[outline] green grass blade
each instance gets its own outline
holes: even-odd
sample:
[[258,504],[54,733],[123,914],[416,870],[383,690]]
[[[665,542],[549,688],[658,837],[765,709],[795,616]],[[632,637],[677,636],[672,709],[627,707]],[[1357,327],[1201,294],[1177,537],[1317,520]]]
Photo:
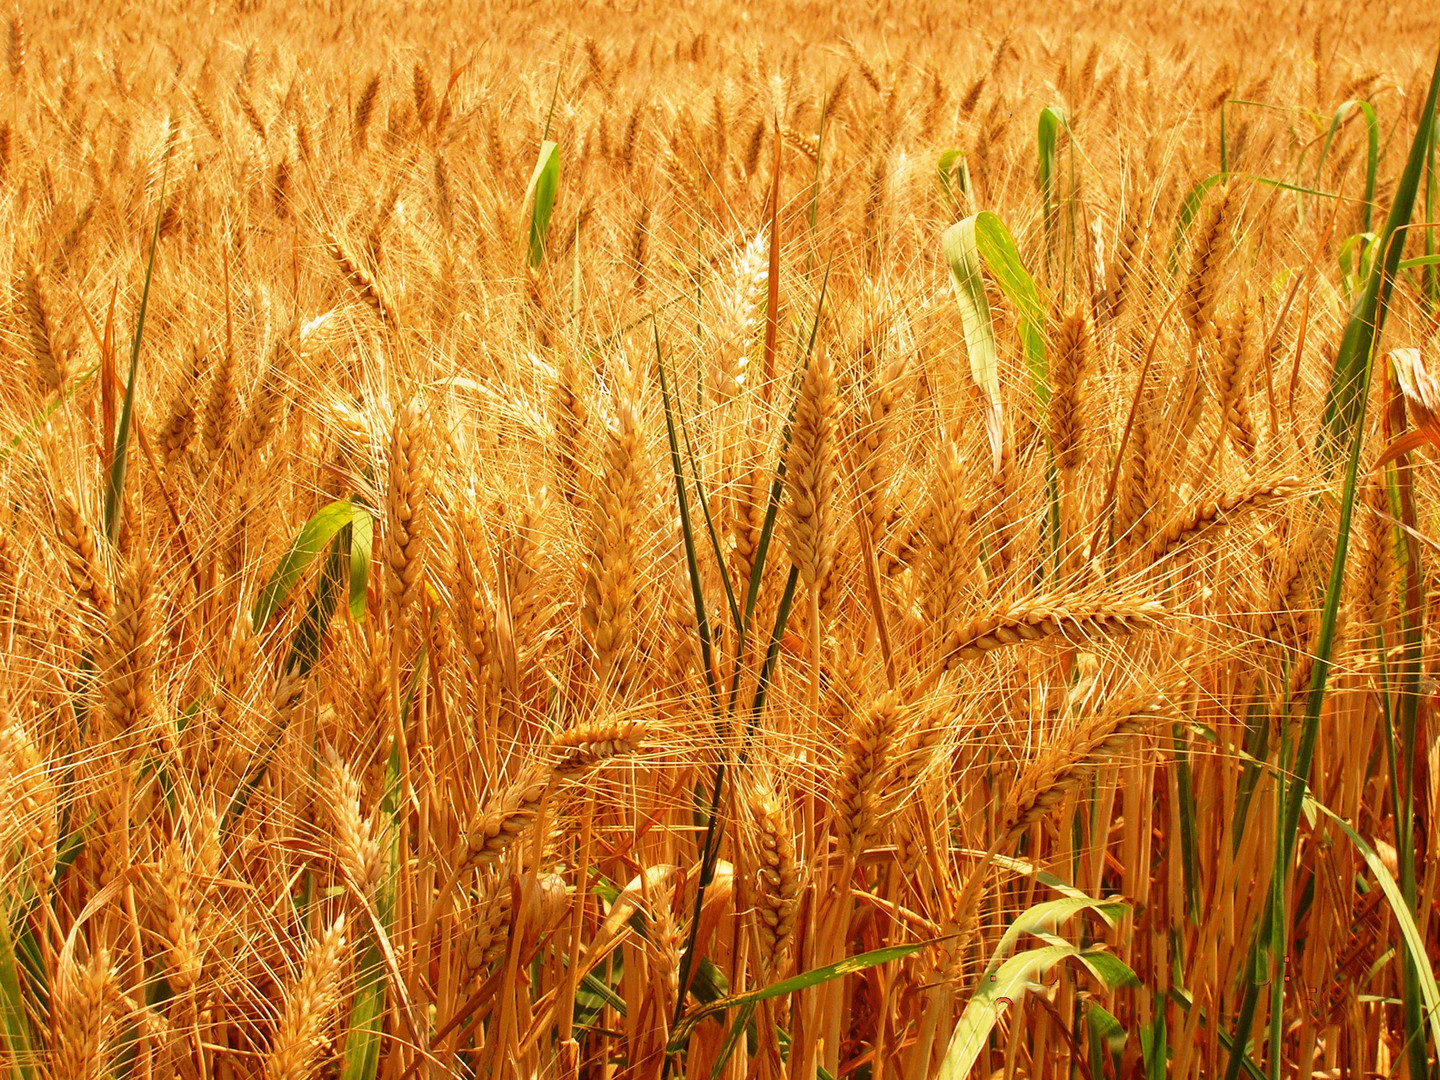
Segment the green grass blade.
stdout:
[[1351,826],[1332,810],[1307,795],[1303,801],[1307,814],[1323,813],[1341,829],[1359,852],[1376,879],[1395,917],[1406,954],[1418,977],[1417,982],[1434,1045],[1440,1046],[1440,990],[1426,950],[1425,944],[1413,914],[1397,883],[1377,853]]
[[743,650],[746,626],[736,601],[730,580],[728,564],[724,556],[722,545],[710,511],[705,482],[689,431],[684,410],[677,398],[676,411],[679,415],[680,434],[684,437],[687,457],[696,491],[697,501],[702,513],[711,547],[721,572],[720,578],[725,598],[737,635],[737,651]]
[[338,605],[348,577],[345,568],[346,557],[352,545],[352,526],[348,525],[338,532],[333,540],[314,593],[309,601],[303,620],[293,635],[284,670],[304,676],[308,675],[318,661],[325,634]]
[[352,515],[349,554],[349,608],[352,618],[358,622],[364,620],[369,581],[369,572],[373,549],[374,520],[369,511],[358,504],[353,504],[355,508]]
[[[778,656],[781,642],[799,580],[799,568],[792,565],[778,609],[768,648],[757,682],[755,698],[747,719],[738,762],[743,767],[747,760],[751,737],[762,713]],[[714,851],[712,856],[707,856],[707,867],[702,872],[702,883],[712,876],[719,849],[718,841],[712,846],[708,843],[709,829],[707,825],[707,853]],[[715,788],[716,795],[710,808],[711,822],[715,822],[718,812],[718,796],[724,776],[723,761],[717,772]],[[700,901],[698,897],[686,947],[687,954],[694,948],[695,938],[699,923]],[[748,1023],[754,1002],[742,1005],[741,1019],[736,1025],[741,1031]],[[671,1028],[678,1032],[684,1021],[683,1000],[677,1004],[677,1009]],[[738,1033],[733,1027],[721,1060],[731,1052]],[[687,1029],[687,1033],[694,1028],[692,1023]],[[682,960],[682,972],[686,968]]]
[[988,269],[1005,297],[1014,305],[1018,318],[1019,332],[1037,403],[1043,408],[1049,401],[1048,364],[1045,347],[1043,310],[1034,280],[1025,268],[1013,238],[1001,219],[992,212],[985,211],[969,216],[946,230],[942,237],[942,249],[952,274],[961,313],[972,377],[987,402],[986,426],[997,468],[1003,422],[998,359],[991,315],[980,268]]
[[[1440,85],[1440,59],[1438,55],[1420,122],[1380,240],[1382,256],[1374,261],[1365,290],[1353,307],[1342,338],[1329,391],[1320,439],[1322,452],[1333,459],[1348,436],[1349,447],[1335,551],[1324,602],[1313,671],[1282,822],[1282,865],[1276,867],[1267,915],[1252,946],[1252,956],[1258,956],[1259,943],[1272,935],[1268,912],[1275,899],[1276,882],[1283,883],[1294,850],[1331,662],[1353,513],[1360,456],[1364,438],[1364,411],[1374,366],[1373,353],[1404,244],[1392,242],[1401,227],[1409,222],[1431,133]],[[1240,1067],[1240,1049],[1247,1044],[1260,989],[1251,979],[1241,1005],[1225,1080],[1236,1080]]]
[[[1003,424],[999,403],[998,355],[994,351],[993,326],[978,267],[983,264],[1017,312],[1018,328],[1036,402],[1043,411],[1050,399],[1043,310],[1033,278],[1024,267],[1013,237],[997,214],[984,210],[949,228],[944,240],[960,304],[973,377],[993,406],[985,416],[994,466],[998,470]],[[1042,531],[1057,569],[1061,529],[1058,477],[1052,460],[1047,460],[1047,516],[1042,522]]]
[[368,511],[359,511],[349,500],[336,500],[318,511],[302,528],[257,598],[251,612],[252,626],[257,632],[269,620],[304,571],[327,547],[338,533],[358,516],[368,516]]
[[[978,988],[955,1027],[937,1077],[959,1080],[968,1075],[998,1017],[1002,998],[1014,1002],[1039,974],[1072,957],[1086,966],[1106,986],[1134,985],[1137,981],[1135,973],[1111,954],[1096,950],[1083,951],[1055,936],[1061,924],[1086,911],[1094,912],[1111,925],[1125,914],[1127,905],[1076,895],[1036,904],[1022,913],[1006,928],[978,982]],[[1029,933],[1052,943],[1045,948],[1011,956],[1020,938]]]
[[[952,148],[944,151],[940,154],[937,163],[937,181],[952,213],[958,213],[962,206],[968,204],[971,197],[971,180],[968,168],[968,161],[963,151]],[[961,195],[965,200],[964,204],[959,200]]]
[[1372,225],[1374,196],[1379,154],[1379,129],[1375,110],[1368,102],[1352,99],[1341,104],[1334,114],[1317,161],[1313,186],[1319,187],[1325,161],[1340,128],[1356,109],[1360,110],[1365,121],[1367,132],[1366,182],[1363,205],[1363,222],[1362,231],[1369,232]]
[[747,759],[751,736],[765,705],[781,643],[799,581],[799,567],[792,565],[778,609],[775,622],[762,666],[748,720],[740,758],[742,765]]
[[[1169,993],[1170,998],[1176,1002],[1188,1013],[1193,1006],[1193,1001],[1185,990],[1177,986],[1172,986]],[[1242,1067],[1249,1080],[1265,1080],[1265,1075],[1245,1053],[1241,1054]],[[1234,1044],[1229,1033],[1222,1028],[1216,1031],[1221,1048],[1230,1053]],[[1208,1017],[1204,1009],[1200,1010],[1201,1023],[1208,1026]]]
[[[375,1080],[378,1070],[386,1010],[387,974],[382,952],[372,930],[358,950],[357,985],[352,997],[341,1056],[340,1080]],[[394,828],[399,814],[399,770],[398,747],[393,747],[387,769],[386,794],[381,807],[391,820],[388,840],[389,856],[387,871],[376,892],[376,916],[387,935],[394,932],[394,897],[400,862],[398,830]]]
[[580,986],[596,996],[607,1006],[613,1009],[621,1016],[627,1015],[627,1007],[624,998],[592,972],[587,972],[580,978]]
[[1005,296],[1016,309],[1019,333],[1037,403],[1042,409],[1048,404],[1050,392],[1044,330],[1044,315],[1037,288],[1021,259],[1013,237],[1000,218],[992,212],[985,211],[975,215],[974,237],[981,260]]
[[1337,263],[1340,270],[1340,279],[1348,302],[1352,300],[1362,281],[1367,278],[1376,250],[1374,233],[1356,233],[1343,240],[1336,254]]
[[986,430],[991,450],[993,470],[998,474],[1001,468],[1004,426],[998,355],[989,305],[986,297],[976,236],[977,215],[972,215],[950,227],[943,233],[941,241],[942,251],[951,272],[960,309],[971,375],[984,401]]
[[1052,936],[1063,923],[1083,912],[1092,911],[1111,924],[1123,916],[1127,909],[1126,905],[1114,902],[1100,901],[1083,895],[1064,897],[1034,905],[1015,918],[1000,939],[982,978],[982,983],[998,969],[999,964],[1012,953],[1021,936],[1029,934],[1045,937]]
[[20,986],[17,958],[12,939],[8,912],[0,913],[0,1021],[4,1021],[0,1029],[7,1053],[0,1056],[0,1063],[9,1062],[6,1075],[28,1080],[35,1075],[32,1065],[34,1057],[29,1020]]
[[1168,259],[1168,266],[1171,273],[1178,272],[1180,254],[1184,246],[1185,238],[1197,215],[1205,197],[1211,188],[1236,176],[1243,176],[1246,180],[1264,186],[1322,198],[1335,199],[1340,198],[1338,194],[1258,175],[1227,172],[1223,171],[1201,179],[1194,184],[1182,202],[1173,232]]
[[[693,918],[682,963],[679,983],[680,989],[672,1022],[672,1030],[679,1029],[685,1013],[684,1006],[690,971],[689,959],[694,946],[705,887],[713,876],[725,830],[720,811],[727,764],[722,760],[717,766],[702,848],[702,864]],[[793,405],[782,434],[782,445],[761,536],[753,562],[745,612],[741,624],[742,641],[752,615],[771,540],[784,480],[784,459],[791,437]],[[740,758],[743,764],[748,753],[749,739],[763,706],[798,579],[798,569],[793,567],[778,611],[770,648],[757,685],[755,704],[748,718]],[[662,396],[665,402],[668,435],[679,502],[685,503],[683,474],[668,387],[661,362]],[[682,526],[692,578],[692,587],[704,607],[695,571],[693,530],[687,508],[682,514]],[[806,353],[806,361],[813,352],[828,285],[830,268],[827,264]],[[727,709],[732,709],[739,685],[741,667],[737,663]],[[707,682],[711,677],[711,664],[705,655]],[[659,357],[658,333],[655,343]]]
[[701,646],[703,667],[713,707],[719,708],[719,693],[714,681],[712,658],[713,644],[699,571],[692,516],[690,512],[686,480],[681,459],[674,414],[675,410],[670,394],[658,332],[655,327],[654,343],[671,459],[672,472],[693,604]]
[[1363,292],[1354,303],[1340,343],[1326,400],[1320,446],[1323,455],[1332,461],[1363,416],[1362,384],[1366,379],[1374,344],[1381,327],[1396,273],[1403,254],[1404,242],[1397,234],[1411,220],[1435,120],[1437,93],[1440,88],[1440,58],[1438,56],[1405,167],[1397,182],[1394,199],[1379,237],[1379,254]]
[[50,417],[67,401],[72,397],[92,378],[98,373],[100,366],[96,365],[76,378],[63,393],[58,395],[46,405],[44,409],[11,438],[4,448],[0,448],[0,464],[3,464],[10,454],[22,444],[26,438],[41,428]]
[[1254,183],[1272,188],[1329,199],[1338,199],[1342,197],[1337,193],[1278,180],[1268,177],[1251,174],[1236,174]]
[[709,1080],[718,1080],[724,1070],[741,1038],[745,1036],[751,1025],[754,1013],[760,1003],[755,1001],[745,1003],[738,1007],[736,1018],[732,1024],[711,1068]]
[[[1360,454],[1364,439],[1363,401],[1368,391],[1373,364],[1367,362],[1361,370],[1362,383],[1358,391],[1363,410],[1352,430],[1352,439],[1340,509],[1339,529],[1314,652],[1314,666],[1293,769],[1277,778],[1286,787],[1280,833],[1277,837],[1277,856],[1262,923],[1251,947],[1251,969],[1256,971],[1262,952],[1269,952],[1272,963],[1283,962],[1283,943],[1277,953],[1272,944],[1283,939],[1283,928],[1275,925],[1275,913],[1281,899],[1295,845],[1328,678],[1343,587]],[[1238,1048],[1247,1045],[1261,986],[1258,977],[1248,982],[1237,1021],[1234,1046]],[[1232,1049],[1225,1080],[1236,1080],[1241,1064],[1239,1051]]]
[[681,1050],[696,1026],[707,1017],[752,1003],[757,1003],[801,991],[844,976],[903,958],[930,946],[934,942],[919,942],[886,947],[861,954],[801,974],[763,988],[717,1000],[691,1012],[673,1033],[668,1048],[671,1053]]
[[[652,323],[656,356],[672,469],[672,478],[676,496],[694,612],[701,644],[702,664],[713,711],[719,712],[720,704],[719,690],[715,682],[712,658],[713,647],[704,595],[699,574],[693,523],[689,508],[686,480],[681,459],[675,418],[657,326]],[[682,1024],[691,975],[695,943],[707,888],[712,878],[724,827],[721,811],[726,770],[723,757],[716,766],[701,848],[701,866],[693,912],[678,975],[678,990],[673,1013],[672,1029]]]
[[1019,954],[1008,959],[983,978],[956,1025],[945,1055],[936,1074],[937,1080],[962,1080],[970,1073],[1004,1007],[1017,1001],[1037,982],[1040,976],[1067,960],[1075,960],[1085,966],[1110,990],[1138,982],[1132,971],[1112,954],[1099,950],[1083,951],[1073,944],[1062,943],[1049,945]]
[[1088,948],[1077,953],[1076,959],[1103,986],[1110,991],[1123,988],[1132,988],[1140,985],[1138,976],[1131,968],[1112,953],[1102,948]]
[[[1437,134],[1436,126],[1432,125],[1426,156],[1426,174],[1424,211],[1425,221],[1435,221],[1437,209],[1440,205],[1440,184],[1437,180]],[[1433,317],[1440,308],[1440,274],[1432,265],[1422,274],[1422,292],[1427,302],[1429,314]],[[1436,254],[1434,230],[1428,229],[1424,233],[1425,253],[1432,256]]]
[[341,1080],[374,1080],[378,1070],[386,1000],[387,978],[383,959],[377,947],[368,941],[362,948],[357,970],[357,986],[353,994],[341,1062]]
[[159,194],[159,206],[152,235],[137,321],[132,345],[126,392],[115,440],[104,504],[104,525],[107,537],[113,542],[117,541],[120,522],[120,512],[127,470],[130,428],[132,423],[141,345],[165,205],[164,194],[169,162],[168,148],[165,155]]
[[525,201],[530,207],[530,222],[528,255],[530,267],[538,267],[543,260],[546,240],[559,184],[560,161],[558,145],[547,139],[542,144],[535,168],[526,191]]
[[1379,131],[1374,108],[1367,102],[1360,102],[1359,106],[1366,119],[1367,134],[1366,181],[1363,197],[1362,222],[1362,230],[1366,232],[1371,231],[1373,223],[1374,199],[1377,179],[1379,154]]
[[1058,207],[1055,195],[1056,179],[1056,149],[1061,131],[1068,132],[1068,120],[1063,109],[1058,107],[1048,107],[1041,110],[1038,121],[1037,138],[1038,160],[1038,179],[1042,194],[1044,206],[1043,224],[1046,243],[1047,268],[1053,252],[1058,214]]
[[1172,728],[1177,783],[1184,889],[1188,911],[1193,923],[1200,925],[1200,875],[1196,829],[1196,807],[1188,743],[1184,725],[1176,723]]
[[1152,1025],[1147,1029],[1142,1027],[1141,1036],[1145,1080],[1166,1080],[1169,1072],[1168,1065],[1169,1058],[1167,1028],[1164,1009],[1157,1009]]
[[1104,1064],[1107,1057],[1110,1061],[1113,1073],[1117,1077],[1121,1075],[1123,1050],[1128,1037],[1124,1028],[1116,1017],[1092,999],[1085,1001],[1086,1032],[1089,1049],[1090,1073],[1093,1078],[1104,1077]]

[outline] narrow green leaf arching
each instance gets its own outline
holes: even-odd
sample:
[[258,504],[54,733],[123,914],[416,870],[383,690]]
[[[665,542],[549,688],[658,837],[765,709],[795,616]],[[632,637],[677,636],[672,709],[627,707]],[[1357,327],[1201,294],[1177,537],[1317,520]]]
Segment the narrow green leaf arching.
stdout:
[[349,607],[351,615],[357,622],[363,620],[365,613],[373,548],[374,519],[366,508],[356,504],[351,521],[349,560]]
[[528,261],[532,268],[538,268],[543,260],[548,233],[559,185],[560,163],[558,143],[547,139],[542,144],[526,193],[525,202],[530,208],[530,222],[528,236]]
[[1370,366],[1404,248],[1405,229],[1412,217],[1434,124],[1440,78],[1440,58],[1438,56],[1405,167],[1397,182],[1390,210],[1378,238],[1380,255],[1374,262],[1364,290],[1355,300],[1338,349],[1327,393],[1319,444],[1323,458],[1332,462],[1342,451],[1363,412],[1362,386],[1365,371]]
[[351,546],[351,526],[347,525],[338,532],[332,541],[316,587],[307,606],[305,614],[292,639],[290,652],[285,665],[286,670],[301,675],[307,675],[318,661],[325,634],[346,586],[345,562]]
[[856,955],[747,993],[719,999],[689,1013],[672,1034],[669,1047],[672,1052],[682,1048],[697,1025],[707,1017],[740,1007],[798,992],[850,974],[903,958],[929,946],[932,942],[919,942],[887,947]]
[[1366,148],[1366,178],[1362,206],[1362,232],[1370,233],[1373,217],[1373,202],[1377,176],[1379,152],[1379,129],[1377,117],[1373,106],[1367,101],[1351,99],[1344,102],[1336,110],[1326,135],[1317,163],[1312,187],[1319,188],[1324,164],[1339,129],[1347,120],[1352,112],[1359,109],[1365,120],[1367,141]]
[[12,1076],[24,1080],[30,1080],[35,1075],[31,1028],[20,986],[18,965],[11,934],[9,911],[0,911],[0,1018],[4,1019],[0,1031],[4,1052],[0,1057],[0,1062],[8,1062],[7,1077]]
[[1043,222],[1046,242],[1047,259],[1053,257],[1058,214],[1056,194],[1056,150],[1060,134],[1069,131],[1069,121],[1064,109],[1059,107],[1046,107],[1040,111],[1037,127],[1038,179],[1044,206]]
[[[357,517],[357,507],[348,500],[338,500],[327,505],[310,518],[297,536],[257,597],[251,613],[252,626],[259,631],[283,602],[302,573],[330,544],[337,533],[350,524]],[[352,579],[351,603],[354,603]],[[361,510],[360,514],[368,517],[368,512]]]
[[976,238],[976,216],[971,216],[947,229],[941,239],[942,251],[951,272],[961,313],[971,376],[982,397],[987,437],[990,445],[993,469],[998,474],[1001,467],[1004,432],[1004,413],[998,354],[989,304],[987,300]]
[[113,542],[117,539],[126,477],[131,428],[133,417],[143,331],[147,313],[156,254],[158,249],[165,206],[164,193],[170,157],[167,147],[164,160],[158,208],[151,240],[135,333],[133,337],[125,397],[116,433],[105,498],[104,521],[106,535]]
[[1095,947],[1083,949],[1064,941],[1011,956],[1022,936],[1033,934],[1053,942],[1062,923],[1089,911],[1111,924],[1125,914],[1126,905],[1079,896],[1069,896],[1035,905],[1014,919],[1002,936],[950,1038],[950,1042],[936,1076],[938,1080],[961,1080],[968,1076],[1003,1009],[1015,1004],[1042,974],[1066,960],[1073,960],[1085,967],[1109,990],[1137,984],[1136,973],[1112,954]]

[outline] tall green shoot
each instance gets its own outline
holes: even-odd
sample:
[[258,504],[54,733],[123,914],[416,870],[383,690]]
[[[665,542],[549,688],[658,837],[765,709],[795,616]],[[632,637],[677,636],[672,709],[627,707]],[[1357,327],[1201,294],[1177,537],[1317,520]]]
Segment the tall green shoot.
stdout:
[[[1404,231],[1412,215],[1433,126],[1440,83],[1440,58],[1438,54],[1420,121],[1387,218],[1378,241],[1380,246],[1365,288],[1353,305],[1334,365],[1319,440],[1321,455],[1332,464],[1343,449],[1347,450],[1337,538],[1314,651],[1314,664],[1307,700],[1285,798],[1269,901],[1251,949],[1253,973],[1261,951],[1268,948],[1278,931],[1273,921],[1285,915],[1276,909],[1293,861],[1335,641],[1364,435],[1365,405],[1372,380],[1376,348],[1402,252]],[[1260,991],[1260,982],[1252,977],[1244,992],[1225,1080],[1236,1080],[1254,1019]],[[1405,1015],[1412,1073],[1418,1077],[1426,1075],[1424,1032],[1417,1024],[1419,1015],[1407,991]],[[1270,978],[1283,981],[1286,958],[1282,947],[1271,955]],[[1270,1046],[1271,1055],[1279,1054],[1279,1046]]]
[[104,525],[106,534],[112,543],[118,540],[127,468],[130,431],[133,419],[139,360],[156,255],[160,238],[160,231],[165,209],[165,191],[170,155],[168,144],[164,157],[157,209],[132,347],[124,401],[115,440],[104,504]]

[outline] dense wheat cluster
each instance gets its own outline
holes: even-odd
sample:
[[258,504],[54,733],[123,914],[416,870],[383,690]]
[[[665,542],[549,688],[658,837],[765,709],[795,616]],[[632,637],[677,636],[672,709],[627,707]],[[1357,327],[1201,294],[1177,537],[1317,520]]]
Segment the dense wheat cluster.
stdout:
[[1181,3],[1154,17],[1136,0],[1073,16],[1041,6],[721,4],[698,0],[646,9],[181,2],[9,9],[0,128],[0,1076],[39,1078],[795,1078],[1433,1076],[1440,865],[1430,840],[1439,778],[1427,598],[1435,561],[1436,314],[1435,11]]

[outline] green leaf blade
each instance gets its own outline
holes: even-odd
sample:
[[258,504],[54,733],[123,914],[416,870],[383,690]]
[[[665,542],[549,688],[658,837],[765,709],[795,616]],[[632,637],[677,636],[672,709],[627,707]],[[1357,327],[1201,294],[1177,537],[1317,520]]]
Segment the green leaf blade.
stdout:
[[373,549],[374,520],[367,509],[357,504],[354,509],[351,525],[349,560],[349,608],[352,619],[359,622],[364,620],[369,582],[369,572]]
[[257,631],[266,623],[278,608],[305,569],[327,548],[340,530],[351,523],[356,515],[354,505],[347,500],[337,500],[324,507],[309,519],[295,539],[257,598],[251,612],[252,626]]
[[985,211],[976,215],[975,238],[981,259],[1006,297],[1017,310],[1019,333],[1030,372],[1033,390],[1037,403],[1042,409],[1047,406],[1050,396],[1044,329],[1044,314],[1035,282],[1023,264],[1013,237],[1000,218],[992,212]]
[[1324,408],[1320,446],[1324,459],[1333,461],[1347,441],[1346,436],[1363,418],[1362,386],[1403,253],[1404,239],[1396,236],[1411,220],[1434,124],[1440,78],[1440,56],[1438,56],[1405,167],[1397,182],[1392,204],[1379,236],[1379,254],[1368,276],[1366,286],[1353,305],[1337,353]]
[[527,189],[526,199],[531,211],[529,234],[529,265],[533,268],[539,267],[543,260],[546,240],[559,185],[560,163],[558,144],[548,139],[542,142],[536,165]]
[[992,454],[992,466],[997,475],[1001,468],[1003,445],[1003,403],[999,373],[999,361],[991,314],[981,271],[981,260],[976,238],[976,216],[972,215],[946,229],[941,238],[942,252],[950,269],[960,310],[971,376],[984,401],[986,430]]
[[4,1075],[17,1077],[28,1080],[35,1075],[32,1065],[35,1059],[31,1038],[31,1029],[19,980],[17,955],[14,948],[8,916],[0,912],[0,1019],[3,1023],[0,1032],[7,1053],[0,1055],[0,1062],[8,1061],[10,1066]]
[[676,1052],[683,1048],[687,1039],[699,1022],[708,1016],[754,1004],[814,987],[838,978],[902,958],[934,944],[928,941],[886,947],[849,957],[832,964],[817,968],[756,990],[720,999],[689,1013],[673,1033],[669,1045],[669,1052]]

